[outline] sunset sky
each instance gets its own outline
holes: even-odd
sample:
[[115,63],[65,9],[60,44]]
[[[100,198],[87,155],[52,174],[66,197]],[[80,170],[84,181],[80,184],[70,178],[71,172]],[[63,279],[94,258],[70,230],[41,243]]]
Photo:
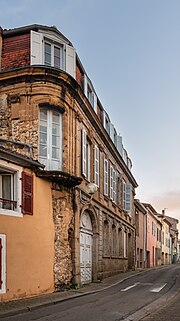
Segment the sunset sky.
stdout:
[[166,207],[166,214],[180,219],[180,99],[180,0],[90,0],[38,0],[0,0],[0,24],[4,30],[34,23],[51,26],[55,25],[73,44],[95,88],[97,94],[104,108],[108,113],[117,130],[123,137],[123,142],[133,163],[133,173],[139,185],[136,192],[136,198],[143,202],[150,203],[159,213]]

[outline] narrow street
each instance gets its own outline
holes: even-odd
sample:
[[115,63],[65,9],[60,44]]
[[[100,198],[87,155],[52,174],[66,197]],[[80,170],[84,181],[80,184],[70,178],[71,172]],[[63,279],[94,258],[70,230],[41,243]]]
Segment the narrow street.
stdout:
[[[108,288],[100,292],[70,299],[70,300],[40,308],[24,313],[8,317],[2,319],[6,321],[28,321],[32,320],[47,321],[118,321],[123,320],[128,321],[132,320],[136,321],[141,320],[152,321],[178,321],[177,317],[172,311],[176,309],[179,296],[177,294],[180,287],[180,266],[178,264],[142,272],[114,286]],[[167,309],[170,314],[168,318],[166,311]],[[156,309],[158,309],[158,313],[156,313]]]

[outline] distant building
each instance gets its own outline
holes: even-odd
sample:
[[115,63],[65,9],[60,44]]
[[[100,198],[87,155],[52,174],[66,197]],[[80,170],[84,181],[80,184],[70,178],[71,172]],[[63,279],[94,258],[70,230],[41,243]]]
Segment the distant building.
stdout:
[[175,218],[165,215],[166,220],[168,220],[171,225],[170,228],[170,245],[171,261],[172,263],[176,263],[177,259],[178,243],[178,234],[179,236],[178,228],[177,224],[178,226],[179,221]]
[[146,266],[146,255],[147,237],[147,219],[146,217],[147,211],[146,209],[141,202],[137,199],[135,199],[135,217],[136,237],[136,267],[139,268],[145,268]]

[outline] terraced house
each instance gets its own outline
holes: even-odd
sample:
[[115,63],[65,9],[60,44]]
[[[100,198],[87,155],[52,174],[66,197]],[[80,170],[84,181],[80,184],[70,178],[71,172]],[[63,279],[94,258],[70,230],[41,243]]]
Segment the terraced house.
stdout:
[[73,284],[81,284],[96,281],[108,276],[134,267],[135,261],[134,194],[137,183],[131,172],[132,163],[122,143],[122,137],[118,135],[95,90],[72,44],[57,28],[38,25],[32,25],[9,30],[1,29],[0,44],[0,199],[0,240],[2,245],[0,254],[1,262],[1,283],[0,294],[1,300],[23,297],[62,289]]

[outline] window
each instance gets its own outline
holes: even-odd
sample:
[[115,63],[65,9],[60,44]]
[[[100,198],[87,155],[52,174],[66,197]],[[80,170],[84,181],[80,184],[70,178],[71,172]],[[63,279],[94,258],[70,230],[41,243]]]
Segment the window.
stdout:
[[62,114],[57,111],[51,110],[45,109],[47,108],[43,108],[41,109],[40,109],[39,132],[39,161],[43,164],[45,165],[45,169],[48,170],[61,170],[62,168]]
[[110,199],[115,202],[116,200],[116,172],[111,164],[110,169]]
[[124,180],[123,185],[123,208],[126,212],[130,212],[131,211],[131,207],[132,197],[131,185],[130,183],[126,183]]
[[58,46],[45,41],[44,44],[44,61],[45,65],[50,66],[57,67],[55,68],[63,69],[63,47],[59,44]]
[[110,136],[110,120],[106,112],[104,110],[103,112],[103,125],[106,130]]
[[86,178],[86,179],[90,181],[90,143],[87,138],[87,134],[85,130],[86,129],[82,129],[82,173]]
[[9,165],[9,163],[4,161],[1,161],[0,168],[0,213],[2,214],[19,215],[21,212],[21,168],[15,165]]
[[104,195],[108,195],[108,160],[106,159],[104,159]]
[[87,76],[84,74],[83,82],[84,88],[84,93],[88,99],[90,103],[96,112],[97,114],[97,97],[95,93],[91,83]]
[[100,155],[99,151],[99,149],[96,144],[94,147],[94,182],[99,188],[99,153]]
[[0,234],[0,293],[5,293],[6,291],[6,235]]
[[44,34],[40,32],[36,32],[31,30],[31,65],[43,65],[52,66],[64,70],[69,74],[76,79],[76,52],[74,48],[65,43],[64,44],[64,39],[60,39],[59,34],[57,37],[54,35],[50,35]]

